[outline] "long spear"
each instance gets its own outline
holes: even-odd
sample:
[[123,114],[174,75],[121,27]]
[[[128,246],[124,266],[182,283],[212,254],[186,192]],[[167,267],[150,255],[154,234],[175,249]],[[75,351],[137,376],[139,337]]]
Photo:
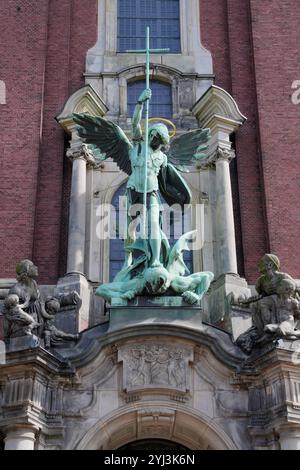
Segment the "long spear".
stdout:
[[[147,100],[145,110],[145,157],[144,180],[143,203],[143,235],[144,239],[147,238],[147,201],[147,174],[148,152],[148,142],[149,138],[148,134],[149,126],[149,100]],[[126,53],[146,53],[146,89],[150,89],[150,53],[165,53],[171,51],[167,48],[161,49],[150,49],[150,28],[148,25],[146,28],[146,49],[140,50],[127,50]]]

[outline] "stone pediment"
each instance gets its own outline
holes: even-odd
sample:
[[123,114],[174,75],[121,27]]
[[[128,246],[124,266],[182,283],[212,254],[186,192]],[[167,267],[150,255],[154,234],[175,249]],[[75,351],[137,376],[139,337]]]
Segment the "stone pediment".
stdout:
[[86,113],[93,116],[103,116],[108,112],[108,108],[102,99],[99,95],[90,84],[88,84],[78,90],[69,97],[64,106],[62,110],[56,117],[56,119],[66,132],[70,134],[75,126],[72,117],[72,113]]

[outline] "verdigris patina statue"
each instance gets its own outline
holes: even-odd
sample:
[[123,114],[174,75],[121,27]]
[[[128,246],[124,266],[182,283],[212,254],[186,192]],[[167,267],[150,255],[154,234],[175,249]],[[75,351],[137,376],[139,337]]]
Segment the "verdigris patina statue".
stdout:
[[[116,277],[113,283],[100,286],[95,293],[110,301],[114,297],[121,297],[129,300],[142,293],[157,295],[166,292],[169,287],[175,292],[181,294],[190,303],[196,303],[208,288],[213,277],[212,273],[198,273],[184,278],[186,268],[183,262],[182,254],[187,238],[184,234],[172,250],[161,226],[159,190],[168,205],[179,204],[183,210],[191,201],[191,192],[178,171],[198,160],[207,157],[203,152],[206,148],[210,133],[210,129],[198,129],[184,134],[171,142],[167,126],[161,122],[149,127],[149,102],[152,94],[149,85],[150,53],[163,53],[167,50],[150,50],[150,29],[146,27],[146,49],[137,52],[146,54],[146,87],[139,97],[132,120],[132,141],[130,141],[120,127],[108,120],[83,114],[74,114],[73,119],[77,126],[78,134],[98,161],[112,158],[129,177],[127,183],[127,204],[128,224],[125,245],[125,261],[123,269]],[[137,214],[142,217],[142,236],[138,238],[137,229],[138,223]],[[146,109],[145,132],[143,137],[141,123],[144,104]]]
[[[48,302],[45,303],[41,298],[40,291],[37,284],[36,279],[38,275],[38,269],[31,260],[23,260],[16,264],[16,274],[17,282],[10,290],[4,302],[3,315],[4,313],[4,334],[6,339],[33,335],[39,338],[45,339],[45,343],[48,347],[56,345],[58,337],[68,340],[78,340],[78,335],[69,335],[56,329],[53,324],[54,317],[53,306]],[[62,305],[76,305],[79,300],[78,292],[74,291],[58,295],[55,299],[56,303],[55,314],[59,311]]]
[[252,313],[253,326],[237,338],[236,342],[246,353],[250,353],[256,347],[260,347],[267,343],[271,342],[280,338],[295,339],[300,336],[300,330],[297,330],[297,320],[300,316],[299,287],[290,275],[279,271],[280,267],[280,262],[277,256],[273,254],[267,254],[262,257],[259,264],[259,268],[262,274],[256,282],[256,290],[258,295],[245,300],[240,298],[238,304],[242,306],[249,306]]
[[[120,298],[129,300],[133,299],[136,295],[163,295],[170,289],[171,292],[180,294],[187,303],[194,304],[200,300],[208,289],[214,276],[211,272],[201,272],[185,276],[186,268],[183,258],[183,250],[188,249],[187,240],[195,234],[195,231],[183,235],[169,252],[166,267],[162,266],[154,267],[146,267],[138,275],[131,275],[137,267],[137,263],[132,266],[122,270],[116,277],[112,283],[107,284],[103,284],[96,289],[96,294],[111,302],[112,298]],[[143,263],[143,257],[139,260]]]
[[[186,235],[180,238],[172,251],[168,241],[161,227],[159,190],[169,205],[178,204],[184,209],[191,203],[191,192],[176,167],[191,164],[198,159],[205,157],[204,150],[209,137],[209,129],[200,129],[188,132],[171,142],[168,152],[163,150],[170,142],[168,127],[161,123],[156,124],[149,128],[149,144],[146,149],[141,128],[141,122],[143,103],[151,98],[151,91],[146,88],[139,98],[133,118],[132,143],[117,125],[100,117],[95,118],[87,115],[73,115],[80,137],[88,144],[95,154],[96,158],[105,160],[110,157],[118,164],[119,168],[129,175],[127,185],[128,233],[125,243],[125,262],[122,270],[112,283],[100,286],[95,293],[110,301],[112,297],[120,297],[130,299],[139,294],[146,293],[156,295],[163,293],[170,287],[174,292],[179,293],[190,303],[196,303],[207,290],[213,277],[211,272],[198,273],[184,278],[185,268],[182,257],[182,252],[187,243]],[[141,238],[137,238],[135,217],[137,211],[142,214],[145,200],[148,219],[147,230]],[[178,258],[176,268],[171,268],[175,261],[175,252]],[[180,265],[180,274],[177,270]]]
[[159,190],[169,205],[178,204],[183,208],[191,203],[191,192],[175,167],[186,165],[191,165],[195,161],[204,157],[203,151],[209,138],[209,129],[198,129],[184,134],[171,142],[168,152],[166,152],[166,146],[170,144],[169,131],[166,125],[158,123],[150,127],[148,133],[148,148],[145,147],[141,126],[143,103],[151,98],[151,90],[146,89],[139,98],[132,121],[132,142],[127,138],[122,129],[112,122],[99,117],[94,117],[84,114],[77,114],[73,115],[80,136],[92,150],[98,160],[112,158],[123,171],[129,175],[127,186],[127,197],[129,221],[128,228],[128,234],[125,244],[125,267],[132,265],[132,251],[131,246],[136,239],[136,233],[137,223],[131,223],[137,215],[137,212],[143,212],[143,204],[146,199],[148,226],[143,238],[148,248],[149,267],[155,267],[162,266],[161,257],[169,247],[165,235],[161,232],[160,219],[160,207]]

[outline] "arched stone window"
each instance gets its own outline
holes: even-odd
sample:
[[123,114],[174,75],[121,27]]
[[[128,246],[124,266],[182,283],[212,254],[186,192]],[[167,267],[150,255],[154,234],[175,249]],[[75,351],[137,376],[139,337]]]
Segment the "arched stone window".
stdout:
[[[115,209],[116,221],[115,232],[118,237],[110,239],[110,255],[109,278],[111,282],[115,276],[120,270],[124,262],[124,240],[122,236],[123,225],[126,220],[126,207],[123,203],[126,190],[126,182],[116,191],[112,199],[112,204]],[[187,232],[191,230],[191,218],[189,213],[184,215],[177,211],[175,212],[170,212],[170,226],[168,230],[169,233],[166,232],[170,245],[173,246],[177,240],[177,239],[183,232]],[[190,272],[193,272],[193,251],[184,251],[184,260]],[[160,195],[162,204],[166,203]],[[167,214],[163,219],[168,219]]]
[[180,53],[181,49],[180,42],[180,4],[179,0],[154,0],[150,1],[142,0],[118,0],[118,20],[117,43],[117,52],[124,52],[131,49],[144,49],[145,45],[145,35],[146,27],[150,25],[151,33],[151,37],[150,48],[169,48],[171,53]]
[[[159,80],[150,80],[150,87],[152,91],[152,96],[150,104],[149,113],[149,117],[160,117],[171,118],[173,114],[172,97],[172,88],[170,84],[163,82]],[[128,116],[132,117],[134,110],[136,104],[140,94],[145,87],[145,80],[136,80],[128,83],[127,88]]]

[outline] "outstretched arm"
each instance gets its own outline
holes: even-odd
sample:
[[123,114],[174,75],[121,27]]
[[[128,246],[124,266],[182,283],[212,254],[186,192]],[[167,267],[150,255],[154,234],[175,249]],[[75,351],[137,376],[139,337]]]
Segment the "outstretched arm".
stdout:
[[136,105],[132,121],[132,134],[133,140],[140,140],[142,137],[141,121],[142,117],[143,106],[144,102],[151,98],[152,93],[150,89],[145,89],[139,97],[137,105]]

